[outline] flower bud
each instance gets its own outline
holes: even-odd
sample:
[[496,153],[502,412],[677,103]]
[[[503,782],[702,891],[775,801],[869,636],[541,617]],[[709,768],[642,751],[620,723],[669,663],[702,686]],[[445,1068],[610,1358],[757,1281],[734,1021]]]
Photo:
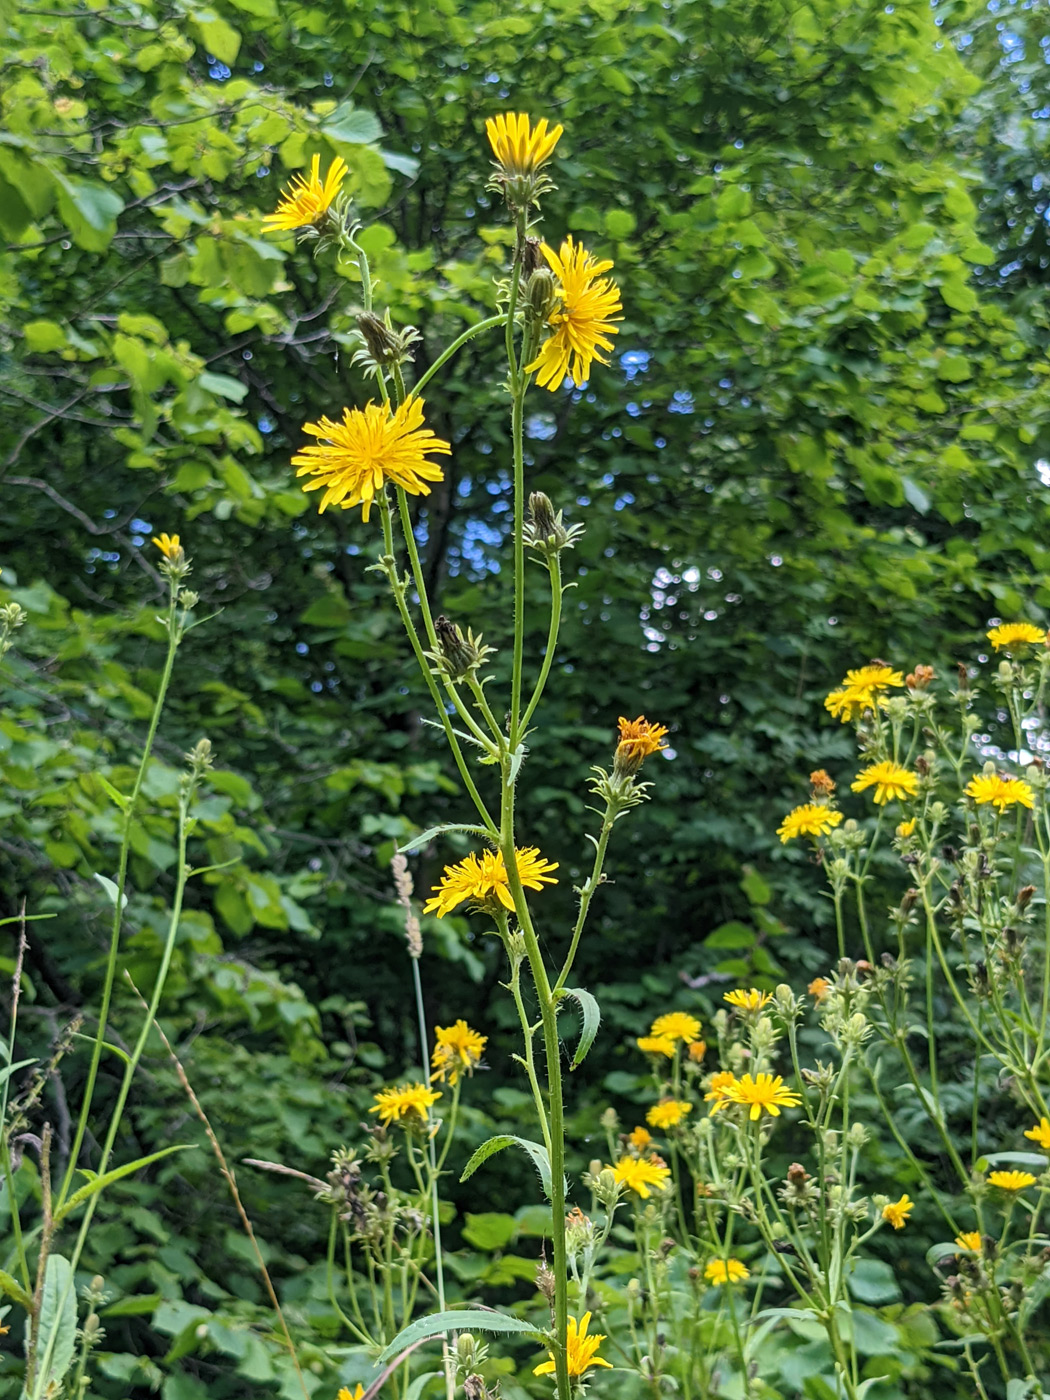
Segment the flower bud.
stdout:
[[557,285],[552,273],[548,268],[540,268],[530,276],[527,288],[527,299],[530,311],[537,325],[545,324],[556,299]]
[[456,1355],[463,1364],[469,1364],[473,1359],[475,1351],[475,1338],[470,1332],[463,1332],[456,1338]]
[[385,322],[371,313],[365,312],[357,315],[357,325],[370,355],[376,361],[382,364],[391,362],[398,357],[400,346],[398,337]]
[[435,620],[435,629],[441,654],[446,663],[446,669],[453,679],[459,679],[479,663],[479,649],[469,640],[464,638],[458,626],[442,615]]

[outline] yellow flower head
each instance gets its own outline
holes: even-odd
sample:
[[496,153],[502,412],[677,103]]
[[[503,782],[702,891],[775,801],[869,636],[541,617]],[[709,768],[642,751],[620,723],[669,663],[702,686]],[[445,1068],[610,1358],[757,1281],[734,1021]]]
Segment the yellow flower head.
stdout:
[[759,1119],[763,1111],[774,1117],[779,1116],[782,1107],[790,1108],[798,1105],[802,1101],[798,1095],[784,1086],[782,1077],[760,1072],[756,1077],[746,1074],[726,1087],[723,1103],[715,1103],[712,1113],[726,1104],[740,1104],[748,1107],[750,1120],[755,1121]]
[[1040,1122],[1024,1132],[1024,1136],[1033,1141],[1045,1150],[1050,1151],[1050,1119],[1041,1116]]
[[[472,853],[459,863],[445,868],[440,884],[432,887],[433,895],[424,906],[424,913],[435,911],[442,918],[466,900],[482,908],[490,908],[494,900],[497,906],[512,912],[514,907],[502,851],[485,850],[479,854]],[[558,882],[548,873],[560,867],[541,858],[538,848],[516,848],[516,864],[521,883],[526,889],[541,890],[543,885]]]
[[674,1057],[676,1046],[675,1040],[667,1036],[655,1036],[651,1035],[637,1038],[638,1048],[647,1054],[660,1055],[670,1058]]
[[658,1156],[642,1158],[626,1155],[620,1158],[612,1168],[616,1184],[624,1184],[643,1199],[647,1199],[650,1194],[650,1187],[657,1191],[665,1189],[670,1177],[670,1171]]
[[1045,631],[1027,622],[999,624],[986,634],[996,650],[1014,650],[1021,646],[1045,644],[1047,637]]
[[993,804],[1001,814],[1014,805],[1020,805],[1029,809],[1033,808],[1034,792],[1027,782],[1021,779],[990,774],[973,778],[967,785],[965,792],[979,805]]
[[896,828],[896,836],[902,840],[910,838],[915,832],[917,824],[917,819],[913,818],[899,823]]
[[480,1063],[488,1039],[469,1027],[461,1018],[452,1026],[444,1028],[439,1026],[435,1027],[436,1044],[432,1056],[432,1079],[447,1080],[452,1087],[456,1085],[462,1073],[471,1074]]
[[265,233],[287,231],[308,226],[316,226],[323,218],[336,197],[348,172],[347,164],[339,156],[334,159],[322,183],[320,176],[320,155],[313,155],[310,176],[306,178],[297,175],[285,190],[275,211],[264,218],[262,228]]
[[506,113],[486,120],[486,130],[496,163],[507,177],[512,179],[533,174],[549,161],[564,128],[559,124],[548,130],[547,118],[541,118],[533,128],[527,113]]
[[795,808],[783,818],[782,825],[776,830],[782,844],[803,835],[818,837],[827,834],[842,821],[842,813],[824,804],[806,803]]
[[427,459],[427,454],[451,454],[451,446],[423,426],[423,402],[411,396],[392,413],[386,406],[369,403],[363,410],[345,408],[340,423],[323,416],[317,423],[305,423],[302,431],[319,439],[318,443],[305,446],[291,460],[299,469],[295,475],[313,478],[303,485],[303,491],[325,490],[318,510],[321,514],[333,503],[346,510],[361,505],[363,519],[367,522],[374,497],[382,492],[388,479],[411,495],[429,495],[430,487],[425,483],[443,480],[443,469]]
[[712,1102],[711,1115],[715,1113],[729,1101],[729,1091],[737,1082],[734,1074],[730,1071],[723,1070],[713,1074],[708,1082],[708,1091],[705,1095],[705,1102]]
[[663,740],[668,732],[666,727],[651,723],[641,716],[632,721],[621,716],[618,721],[619,739],[615,753],[616,764],[621,771],[629,773],[637,772],[645,758],[667,748]]
[[904,678],[901,672],[895,670],[881,662],[874,662],[866,666],[848,671],[842,683],[844,687],[867,688],[876,691],[890,687],[903,687]]
[[358,1383],[353,1393],[347,1387],[343,1387],[338,1391],[337,1400],[361,1400],[365,1393],[363,1385]]
[[887,759],[871,765],[862,771],[851,785],[852,791],[859,792],[873,786],[875,787],[874,800],[877,805],[884,805],[892,800],[905,800],[916,795],[918,788],[918,779],[916,774]]
[[987,1182],[992,1186],[1007,1192],[1018,1192],[1034,1185],[1036,1180],[1035,1176],[1027,1172],[1017,1170],[1001,1171],[990,1172]]
[[899,1201],[888,1203],[882,1208],[882,1217],[896,1230],[902,1229],[914,1207],[907,1194],[903,1194]]
[[636,1126],[628,1136],[627,1141],[631,1148],[640,1153],[645,1151],[653,1140],[651,1133],[644,1126]]
[[[611,1368],[611,1364],[596,1355],[601,1342],[605,1340],[605,1334],[586,1335],[592,1315],[588,1311],[578,1322],[570,1316],[567,1326],[566,1347],[569,1376],[582,1377],[589,1368],[597,1366]],[[552,1354],[549,1360],[534,1368],[534,1374],[553,1374],[557,1368]]]
[[562,244],[558,254],[544,243],[541,249],[558,282],[557,299],[547,319],[553,333],[545,342],[536,358],[526,368],[526,373],[536,371],[538,384],[555,393],[569,373],[578,388],[589,378],[592,360],[606,365],[609,361],[599,352],[612,350],[611,336],[618,333],[616,322],[622,309],[619,290],[614,282],[599,275],[612,267],[612,261],[597,260],[570,236]]
[[807,991],[814,999],[819,1004],[827,994],[831,986],[829,979],[822,977],[817,977],[808,984]]
[[716,1286],[722,1286],[744,1281],[750,1276],[750,1271],[742,1262],[734,1258],[727,1259],[712,1259],[705,1268],[704,1273],[705,1278],[712,1284]]
[[675,1041],[680,1040],[687,1044],[691,1043],[699,1037],[701,1022],[692,1015],[682,1012],[670,1012],[657,1017],[651,1025],[650,1036]]
[[833,717],[840,719],[842,723],[854,722],[861,718],[865,710],[877,708],[877,692],[870,687],[843,687],[834,690],[826,696],[824,703],[825,707]]
[[677,1126],[692,1110],[692,1104],[688,1101],[665,1099],[649,1109],[646,1115],[646,1121],[653,1127],[659,1130],[663,1130]]
[[758,1013],[772,1000],[771,994],[752,989],[745,991],[741,989],[735,989],[724,994],[724,1001],[743,1012]]
[[982,1251],[983,1245],[981,1233],[976,1231],[962,1233],[954,1238],[954,1243],[961,1249],[976,1252]]
[[185,555],[178,535],[170,535],[163,533],[158,537],[153,537],[152,542],[161,552],[166,560],[170,563],[180,562]]
[[414,1084],[380,1090],[374,1096],[375,1104],[368,1112],[378,1114],[383,1124],[416,1118],[421,1122],[427,1122],[429,1108],[443,1095],[418,1082]]

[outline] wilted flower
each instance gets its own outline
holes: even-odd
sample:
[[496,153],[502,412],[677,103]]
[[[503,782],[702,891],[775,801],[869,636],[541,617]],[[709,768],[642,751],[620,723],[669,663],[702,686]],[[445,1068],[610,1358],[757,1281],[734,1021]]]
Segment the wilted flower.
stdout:
[[638,771],[645,758],[667,748],[663,740],[668,732],[666,727],[649,722],[643,715],[632,721],[621,716],[618,721],[619,739],[615,753],[615,763],[617,771],[624,774],[632,774]]

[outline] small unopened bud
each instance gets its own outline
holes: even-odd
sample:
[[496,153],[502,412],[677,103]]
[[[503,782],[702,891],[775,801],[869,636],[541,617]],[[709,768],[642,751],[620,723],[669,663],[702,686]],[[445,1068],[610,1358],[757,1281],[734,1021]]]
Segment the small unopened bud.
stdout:
[[1027,906],[1036,892],[1036,887],[1030,884],[1023,887],[1018,893],[1016,899],[1016,906],[1019,911],[1024,910]]
[[458,1358],[465,1364],[470,1362],[473,1358],[475,1350],[475,1339],[472,1333],[464,1332],[456,1338],[456,1350]]
[[543,492],[530,493],[529,502],[529,509],[533,534],[535,539],[559,545],[564,542],[565,531],[561,523],[560,512],[556,515],[551,501]]
[[527,296],[530,311],[537,324],[544,324],[556,299],[557,284],[549,269],[540,268],[528,279]]
[[195,607],[199,600],[199,594],[192,590],[188,589],[181,589],[178,595],[178,600],[179,604],[184,610],[189,611]]
[[213,752],[211,741],[203,737],[193,748],[184,755],[189,766],[198,774],[202,773],[212,768],[213,764]]
[[380,363],[387,363],[397,358],[400,350],[399,339],[393,331],[383,320],[368,312],[357,315],[357,326],[373,359]]
[[442,615],[435,620],[435,629],[440,650],[450,676],[454,679],[459,679],[479,663],[480,656],[479,650],[472,640],[464,638],[458,626]]

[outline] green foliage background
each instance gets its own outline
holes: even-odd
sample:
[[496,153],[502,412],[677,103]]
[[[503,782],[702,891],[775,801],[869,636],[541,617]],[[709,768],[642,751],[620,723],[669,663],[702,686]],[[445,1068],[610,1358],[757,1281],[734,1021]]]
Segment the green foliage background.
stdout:
[[[583,864],[588,767],[606,761],[617,715],[644,713],[672,726],[674,758],[654,766],[654,800],[619,831],[579,970],[606,1015],[596,1050],[569,1087],[581,1167],[606,1103],[628,1104],[641,1083],[630,1037],[671,1003],[711,1010],[720,988],[688,992],[679,974],[806,982],[829,962],[828,913],[804,851],[779,847],[774,828],[818,764],[848,780],[851,745],[819,703],[846,668],[881,654],[898,666],[972,659],[993,616],[1046,618],[1048,583],[1046,284],[1046,18],[1023,4],[761,0],[656,5],[626,0],[524,0],[513,11],[485,0],[307,5],[266,0],[69,4],[3,12],[0,252],[0,594],[31,613],[7,664],[0,729],[0,914],[52,913],[31,936],[25,1053],[40,1053],[76,1010],[90,1016],[104,958],[108,903],[93,875],[113,867],[116,824],[100,778],[119,786],[141,738],[162,651],[153,532],[180,532],[210,621],[185,643],[134,849],[125,964],[138,987],[151,984],[171,878],[178,755],[206,733],[221,763],[198,813],[208,858],[227,867],[192,886],[162,1017],[228,1150],[322,1175],[330,1149],[355,1137],[374,1085],[417,1061],[406,961],[387,867],[394,843],[466,810],[435,730],[423,726],[410,652],[369,562],[378,538],[351,513],[316,518],[287,465],[305,420],[369,397],[349,366],[356,284],[259,229],[281,186],[313,156],[344,156],[384,303],[423,334],[417,366],[491,309],[511,234],[488,193],[484,117],[509,107],[565,123],[544,227],[552,242],[569,230],[614,259],[626,309],[614,360],[583,391],[531,396],[528,481],[587,528],[522,807],[533,838],[563,869],[542,910],[564,923]],[[230,1204],[206,1150],[179,1156],[111,1192],[90,1260],[114,1290],[101,1395],[238,1396],[292,1392]],[[509,453],[498,357],[481,338],[431,387],[427,418],[455,447],[444,481],[417,514],[427,573],[440,610],[499,645],[506,631]],[[468,1016],[490,1037],[489,1072],[468,1088],[467,1145],[529,1111],[512,1063],[498,959],[463,920],[428,921],[423,971],[431,1020]],[[240,1167],[241,1184],[297,1325],[336,1336],[323,1285],[324,1220],[289,1181]],[[522,1191],[518,1164],[498,1161],[457,1197],[458,1286],[526,1298],[536,1239],[463,1221]],[[199,1137],[181,1090],[158,1052],[131,1103],[124,1156]],[[920,1230],[892,1243],[906,1298],[929,1295]],[[62,1141],[84,1066],[71,1054],[44,1103]],[[412,861],[419,892],[457,851],[451,841]],[[542,654],[544,593],[537,573],[530,656]],[[117,1030],[135,1015],[131,990],[121,988]],[[307,1348],[321,1394],[333,1373]]]

